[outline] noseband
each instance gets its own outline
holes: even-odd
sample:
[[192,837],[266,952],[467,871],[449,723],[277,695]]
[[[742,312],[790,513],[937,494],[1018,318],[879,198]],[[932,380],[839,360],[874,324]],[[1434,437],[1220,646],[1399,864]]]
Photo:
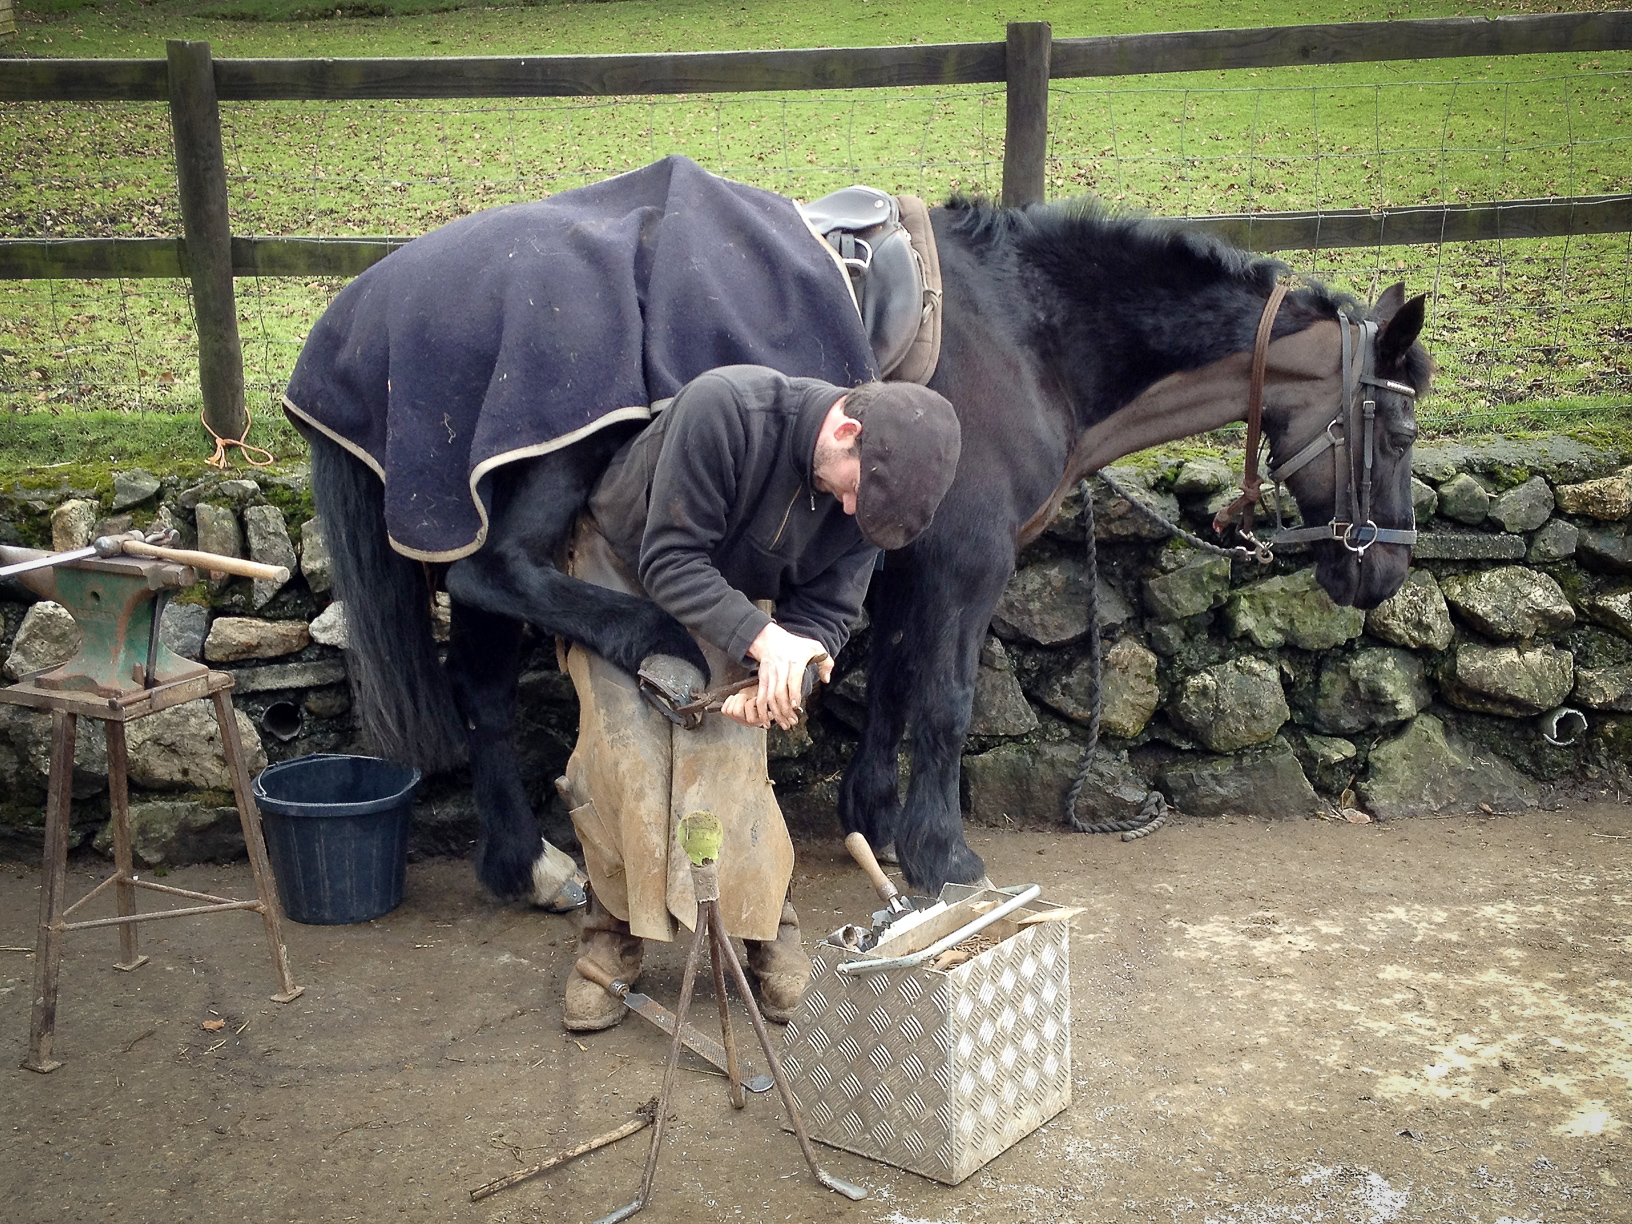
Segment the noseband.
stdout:
[[[1377,322],[1351,319],[1340,312],[1342,390],[1335,413],[1322,433],[1281,464],[1269,466],[1267,474],[1276,491],[1274,506],[1277,529],[1269,541],[1259,541],[1252,533],[1253,512],[1264,496],[1258,461],[1267,353],[1274,321],[1289,286],[1277,283],[1261,315],[1254,346],[1248,400],[1245,469],[1241,494],[1215,517],[1213,527],[1219,534],[1230,524],[1264,561],[1276,546],[1336,540],[1363,562],[1365,552],[1375,543],[1415,545],[1418,536],[1414,526],[1404,529],[1379,527],[1371,517],[1372,474],[1375,454],[1376,398],[1367,388],[1382,388],[1415,400],[1416,388],[1375,376],[1375,342],[1379,329]],[[1286,478],[1330,449],[1334,456],[1334,507],[1332,519],[1325,525],[1292,529],[1280,526],[1280,487]],[[1349,448],[1357,436],[1361,441],[1362,475],[1356,490]],[[1353,331],[1359,330],[1358,346]]]

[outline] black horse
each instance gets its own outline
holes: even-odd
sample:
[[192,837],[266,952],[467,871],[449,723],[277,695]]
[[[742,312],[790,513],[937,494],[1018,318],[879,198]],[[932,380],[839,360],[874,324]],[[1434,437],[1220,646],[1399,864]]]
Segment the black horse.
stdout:
[[[870,595],[873,622],[867,729],[841,785],[843,827],[896,846],[906,878],[920,891],[981,878],[985,868],[962,837],[958,777],[981,643],[1020,546],[1043,529],[1069,487],[1126,453],[1243,419],[1256,330],[1283,267],[1172,224],[1108,216],[1082,203],[1007,209],[957,199],[931,213],[944,283],[943,342],[932,386],[956,405],[965,437],[958,475],[930,528],[909,547],[888,556]],[[528,897],[541,842],[510,740],[523,623],[581,644],[631,672],[654,650],[702,661],[681,626],[652,604],[567,578],[555,561],[592,485],[632,426],[619,424],[553,452],[500,467],[489,476],[490,531],[481,549],[448,565],[441,579],[452,600],[452,635],[444,670],[429,626],[426,567],[393,551],[386,536],[379,479],[325,437],[313,436],[313,489],[335,551],[336,591],[348,607],[354,677],[365,729],[381,752],[437,768],[469,755],[482,827],[477,876],[499,898]],[[1425,390],[1430,360],[1417,344],[1424,304],[1395,285],[1369,310],[1314,284],[1288,293],[1272,320],[1262,413],[1273,461],[1283,463],[1322,435],[1336,436],[1355,385],[1343,356],[1344,335],[1368,348],[1376,443],[1302,465],[1287,479],[1306,521],[1343,523],[1342,492],[1367,479],[1369,521],[1314,546],[1317,578],[1336,602],[1372,608],[1402,584],[1410,548],[1375,537],[1411,528],[1410,449],[1416,431],[1410,389]],[[904,806],[897,797],[897,752],[911,728],[912,778]],[[1345,313],[1377,323],[1370,331],[1347,322]]]

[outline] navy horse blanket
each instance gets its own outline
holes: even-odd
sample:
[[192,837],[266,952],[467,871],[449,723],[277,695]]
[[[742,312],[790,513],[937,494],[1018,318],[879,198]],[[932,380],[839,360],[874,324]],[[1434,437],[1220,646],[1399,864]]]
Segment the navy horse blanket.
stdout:
[[299,427],[318,430],[369,464],[384,481],[386,526],[395,549],[418,560],[451,561],[479,549],[488,532],[483,478],[497,466],[557,450],[615,421],[648,419],[654,405],[708,368],[750,362],[848,387],[877,376],[875,360],[843,270],[788,198],[712,176],[688,158],[673,156],[609,180],[535,202],[497,207],[460,219],[408,243],[359,275],[340,293],[312,329],[287,388],[283,405]]

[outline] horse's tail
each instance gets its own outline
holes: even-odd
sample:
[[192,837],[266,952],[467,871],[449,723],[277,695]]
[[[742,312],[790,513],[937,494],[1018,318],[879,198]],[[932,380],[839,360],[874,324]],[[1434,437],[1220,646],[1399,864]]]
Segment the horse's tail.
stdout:
[[312,488],[333,562],[335,595],[345,604],[348,644],[347,659],[353,695],[365,741],[380,755],[434,772],[459,764],[465,757],[466,739],[432,632],[431,596],[423,566],[391,548],[384,519],[383,485],[374,473],[332,441],[314,433],[312,440]]

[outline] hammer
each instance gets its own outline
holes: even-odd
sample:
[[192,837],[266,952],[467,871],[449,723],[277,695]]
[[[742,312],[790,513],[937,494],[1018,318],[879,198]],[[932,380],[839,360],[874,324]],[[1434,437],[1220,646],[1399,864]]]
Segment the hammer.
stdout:
[[20,573],[93,558],[109,559],[123,555],[164,560],[217,573],[225,573],[284,583],[291,577],[287,567],[270,565],[201,551],[178,549],[150,542],[136,533],[131,534],[100,537],[89,546],[57,554],[51,554],[0,568],[0,579]]

